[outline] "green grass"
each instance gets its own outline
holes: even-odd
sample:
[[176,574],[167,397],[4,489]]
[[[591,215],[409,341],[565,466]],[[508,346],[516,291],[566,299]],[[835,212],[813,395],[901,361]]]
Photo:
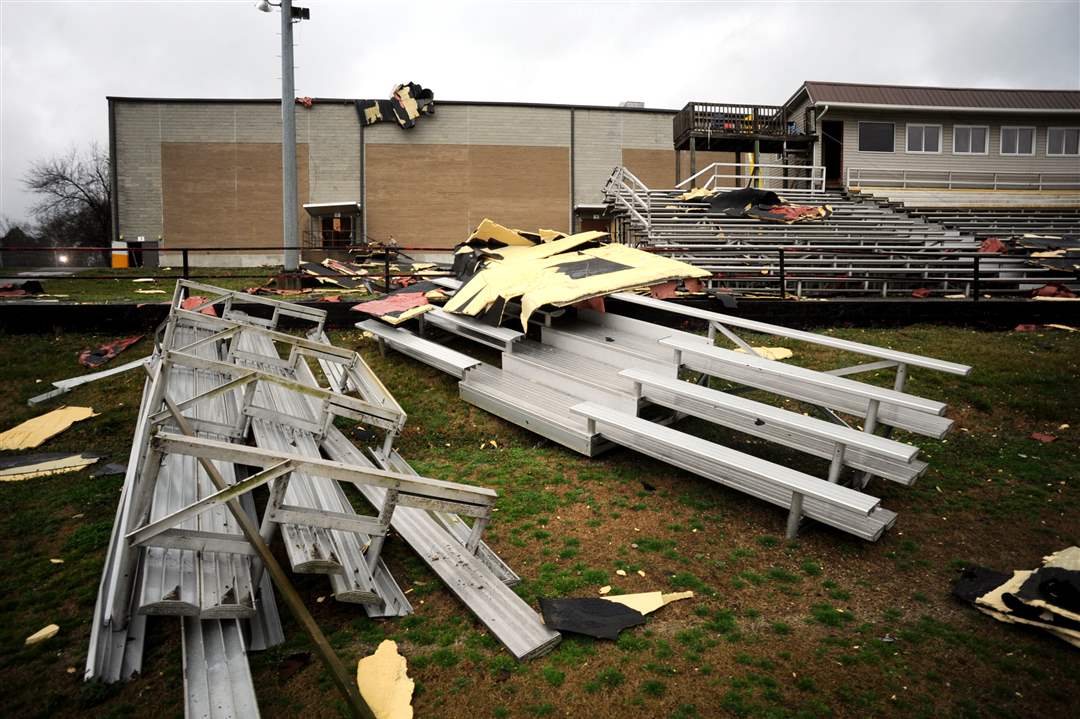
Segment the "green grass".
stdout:
[[[41,281],[46,295],[67,302],[126,303],[149,303],[165,301],[170,298],[175,281],[182,273],[182,267],[112,269],[108,268],[85,268],[65,278],[46,278]],[[231,290],[241,290],[264,285],[281,272],[281,267],[193,267],[188,275],[191,280]],[[344,301],[362,301],[369,296],[364,290],[356,291],[329,285],[323,285],[301,294],[289,296],[288,300],[315,300],[328,295],[340,295]],[[162,290],[163,293],[141,293],[136,290]],[[136,279],[152,279],[154,282],[135,282]]]
[[[629,451],[616,450],[595,459],[581,457],[460,401],[454,380],[395,354],[382,357],[356,331],[333,334],[340,346],[356,347],[410,415],[397,449],[425,476],[492,487],[500,496],[486,539],[524,580],[515,590],[534,606],[540,596],[594,596],[605,583],[622,592],[693,590],[696,597],[661,608],[611,643],[569,636],[544,659],[516,662],[396,535],[388,539],[384,557],[416,609],[412,617],[371,621],[357,606],[314,599],[330,595],[325,576],[292,574],[293,581],[347,665],[372,652],[382,639],[395,639],[417,683],[417,716],[611,716],[646,711],[655,716],[976,716],[1065,715],[1080,690],[1072,650],[1031,630],[999,624],[948,596],[956,565],[978,563],[1002,569],[1033,568],[1046,553],[1080,541],[1080,490],[1072,480],[1080,463],[1080,400],[1069,389],[1080,374],[1080,337],[1063,333],[986,333],[954,328],[912,327],[899,330],[832,329],[836,336],[967,362],[976,368],[968,379],[914,370],[910,391],[947,402],[958,427],[944,442],[897,433],[896,438],[919,445],[931,468],[912,488],[875,480],[867,490],[900,516],[896,526],[875,544],[811,524],[794,544],[783,541],[783,511]],[[0,682],[5,690],[5,716],[181,716],[181,659],[175,620],[153,618],[142,675],[133,682],[108,687],[80,682],[97,584],[122,479],[81,473],[0,485],[0,547],[6,568],[0,584]],[[24,402],[51,381],[80,374],[76,353],[115,337],[102,333],[0,337],[0,418],[4,429],[53,407],[28,408]],[[100,416],[75,425],[34,451],[96,451],[111,461],[126,461],[142,378],[133,372],[79,388],[61,401],[94,407]],[[277,673],[289,655],[313,650],[282,604],[287,644],[250,658],[264,716],[331,715],[337,712],[333,687],[317,660],[288,680]],[[820,474],[824,462],[687,420],[681,428],[775,461]],[[800,364],[821,369],[860,362],[850,355],[772,340],[794,347]],[[24,637],[53,621],[62,627],[58,636],[36,647],[23,647]],[[1027,438],[1033,430],[1057,434],[1059,441],[1042,445]],[[150,347],[146,339],[118,359],[142,357]],[[864,377],[888,387],[888,371]]]

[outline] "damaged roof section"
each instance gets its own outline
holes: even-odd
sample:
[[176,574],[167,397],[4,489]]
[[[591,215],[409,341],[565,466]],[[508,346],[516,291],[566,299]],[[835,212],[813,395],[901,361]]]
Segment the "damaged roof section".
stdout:
[[568,236],[548,230],[531,233],[508,229],[486,219],[478,229],[455,253],[454,271],[465,283],[444,307],[447,312],[482,317],[496,326],[502,319],[502,308],[511,300],[520,300],[522,326],[527,327],[530,316],[541,306],[563,307],[615,292],[678,280],[709,277],[710,272],[678,261],[622,245],[608,244],[608,233],[592,231]]
[[434,115],[434,92],[415,83],[409,82],[395,86],[390,100],[357,100],[356,105],[361,124],[370,125],[385,121],[395,121],[404,129],[409,129],[415,126],[416,120],[422,115]]

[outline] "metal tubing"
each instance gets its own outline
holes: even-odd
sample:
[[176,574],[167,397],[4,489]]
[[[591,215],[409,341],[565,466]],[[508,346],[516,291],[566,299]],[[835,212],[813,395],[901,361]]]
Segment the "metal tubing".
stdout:
[[844,458],[846,448],[844,444],[837,442],[834,448],[833,454],[828,473],[828,481],[834,484],[838,482],[841,472],[843,468]]
[[972,257],[973,264],[972,287],[972,297],[973,301],[979,301],[981,292],[980,271],[980,256],[977,254]]
[[785,250],[782,248],[778,248],[778,255],[780,291],[780,299],[786,299],[786,278],[785,255]]
[[281,24],[282,98],[281,106],[282,116],[283,199],[284,273],[294,273],[298,271],[299,259],[298,226],[298,205],[294,81],[292,0],[281,0]]
[[786,538],[790,540],[795,539],[797,535],[802,516],[803,497],[802,493],[794,492],[791,499],[791,503],[787,520],[786,531]]
[[867,406],[867,410],[864,425],[864,431],[868,433],[873,433],[876,429],[878,413],[880,402],[878,399],[870,399]]

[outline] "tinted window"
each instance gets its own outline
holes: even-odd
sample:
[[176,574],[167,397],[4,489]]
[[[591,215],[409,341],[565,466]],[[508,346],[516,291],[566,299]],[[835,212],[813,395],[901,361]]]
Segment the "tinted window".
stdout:
[[870,122],[859,122],[859,151],[893,152],[895,135],[894,123]]
[[984,127],[970,128],[971,135],[970,152],[981,153],[986,152],[987,142],[987,137],[988,129]]
[[940,128],[936,126],[925,126],[923,129],[923,138],[924,151],[929,152],[940,152]]
[[1055,155],[1073,155],[1080,154],[1080,128],[1052,128],[1048,131],[1047,144],[1047,153]]
[[1001,139],[1001,154],[1015,154],[1028,155],[1033,154],[1034,140],[1034,128],[1003,127]]

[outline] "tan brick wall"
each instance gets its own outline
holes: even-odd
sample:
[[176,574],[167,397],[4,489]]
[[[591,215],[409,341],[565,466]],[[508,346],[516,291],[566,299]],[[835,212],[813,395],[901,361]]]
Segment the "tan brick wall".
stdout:
[[366,168],[368,237],[381,241],[392,235],[399,244],[407,246],[450,247],[464,240],[472,229],[486,216],[502,224],[524,229],[549,228],[565,230],[568,218],[569,188],[569,148],[486,145],[426,145],[372,144],[366,148]]
[[[169,249],[188,247],[270,247],[282,242],[281,177],[281,145],[276,143],[186,143],[161,143],[162,206],[165,246]],[[298,186],[299,204],[308,202],[308,145],[297,144]],[[306,213],[298,206],[300,232],[308,228]]]

